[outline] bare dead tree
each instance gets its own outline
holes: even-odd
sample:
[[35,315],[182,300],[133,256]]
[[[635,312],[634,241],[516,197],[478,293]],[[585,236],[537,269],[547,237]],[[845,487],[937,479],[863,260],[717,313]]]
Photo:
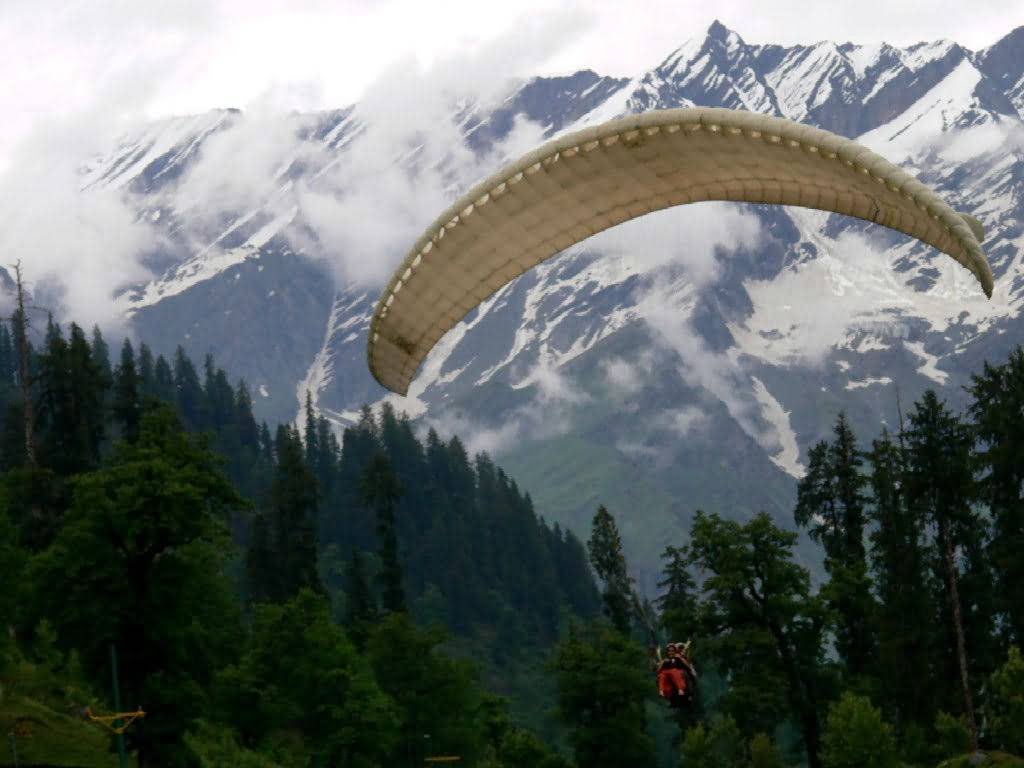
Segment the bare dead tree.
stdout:
[[18,332],[19,360],[19,381],[21,390],[23,406],[23,427],[24,431],[26,464],[33,469],[36,465],[36,457],[34,443],[34,411],[31,394],[31,373],[29,368],[28,349],[28,324],[24,298],[24,288],[20,260],[13,265],[15,276],[17,299],[17,314],[16,321],[19,325]]

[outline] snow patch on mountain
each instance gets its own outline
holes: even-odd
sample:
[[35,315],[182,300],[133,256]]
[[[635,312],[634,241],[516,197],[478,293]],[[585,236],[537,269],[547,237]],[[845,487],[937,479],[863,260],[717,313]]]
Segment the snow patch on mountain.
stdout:
[[138,293],[127,293],[122,298],[126,311],[133,312],[169,297],[183,293],[193,286],[210,279],[227,270],[250,259],[258,259],[260,249],[292,222],[298,212],[298,208],[294,205],[251,235],[241,247],[222,249],[217,244],[238,229],[247,225],[259,215],[260,211],[252,211],[238,218],[211,243],[172,271],[169,276],[149,283]]
[[918,372],[940,385],[945,384],[949,376],[947,372],[943,371],[938,368],[939,357],[926,351],[924,342],[916,342],[904,341],[904,347],[911,352],[924,363],[918,368]]
[[886,375],[881,377],[871,377],[861,380],[849,380],[845,386],[845,390],[856,390],[878,385],[886,386],[892,383],[893,380]]
[[983,75],[970,61],[965,58],[942,80],[908,108],[889,122],[860,136],[858,140],[866,146],[895,162],[910,158],[916,151],[932,142],[945,131],[957,126],[961,116],[978,107],[975,91]]
[[789,414],[758,377],[751,376],[754,396],[761,407],[761,415],[772,427],[779,446],[778,451],[770,456],[770,460],[794,478],[801,478],[805,473],[805,468],[799,460],[800,452],[799,444],[790,423]]
[[81,169],[81,189],[86,190],[98,185],[116,189],[123,189],[130,184],[152,164],[166,156],[167,160],[155,176],[160,176],[189,159],[207,137],[230,124],[233,114],[225,110],[213,110],[203,114],[165,119],[155,122],[130,138],[123,138],[114,151],[98,156]]
[[866,75],[867,71],[878,63],[884,50],[888,47],[884,42],[879,44],[857,45],[849,46],[843,54],[850,64],[857,78],[862,80]]

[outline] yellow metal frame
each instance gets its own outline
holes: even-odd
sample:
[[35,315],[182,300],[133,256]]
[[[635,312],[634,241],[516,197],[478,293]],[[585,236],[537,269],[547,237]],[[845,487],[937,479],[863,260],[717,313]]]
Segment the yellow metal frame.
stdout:
[[[126,712],[114,713],[107,715],[95,715],[90,708],[86,708],[84,712],[86,718],[107,728],[116,734],[123,734],[132,723],[137,719],[143,718],[146,714],[141,708],[131,712]],[[116,725],[117,721],[121,721],[121,725]]]

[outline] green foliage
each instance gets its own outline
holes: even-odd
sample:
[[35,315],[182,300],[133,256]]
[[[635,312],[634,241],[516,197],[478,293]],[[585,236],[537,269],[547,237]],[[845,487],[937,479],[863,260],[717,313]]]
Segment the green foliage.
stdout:
[[558,647],[552,666],[558,687],[559,717],[568,727],[577,765],[597,768],[628,765],[640,768],[654,765],[655,753],[653,741],[646,732],[645,700],[651,693],[653,684],[642,649],[620,632],[599,624],[591,624],[582,631],[575,627]]
[[218,675],[215,687],[219,707],[226,720],[236,725],[246,746],[264,746],[283,732],[302,733],[304,750],[316,760],[355,766],[371,766],[387,757],[398,737],[399,715],[391,701],[381,692],[367,663],[331,618],[327,600],[307,589],[283,605],[260,605],[254,610],[252,635],[241,658]]
[[372,630],[366,644],[366,654],[381,688],[397,705],[398,713],[395,720],[401,727],[401,739],[395,749],[394,758],[420,750],[425,735],[429,735],[429,747],[439,754],[459,755],[469,764],[485,752],[485,696],[478,684],[476,669],[468,662],[447,657],[438,649],[445,635],[437,629],[422,630],[416,627],[405,613],[392,613],[385,616]]
[[369,585],[362,555],[357,549],[352,554],[346,573],[345,586],[345,620],[354,639],[361,646],[369,627],[377,617],[378,612],[376,602]]
[[760,732],[754,736],[750,743],[750,768],[783,768],[782,758],[777,747],[770,737]]
[[[944,642],[938,655],[939,662],[945,664],[939,679],[957,682],[947,688],[959,696],[937,695],[938,703],[966,713],[972,733],[977,733],[973,718],[974,685],[961,677],[961,668],[965,667],[969,676],[974,669],[986,675],[994,668],[994,613],[990,610],[966,610],[970,606],[991,606],[991,578],[983,555],[985,532],[984,518],[971,506],[976,490],[971,456],[974,440],[971,430],[941,402],[934,391],[929,390],[915,406],[906,437],[907,468],[906,493],[908,506],[933,526],[936,532],[933,550],[933,559],[941,591],[938,602],[942,609],[944,622],[949,630],[937,639]],[[958,550],[966,556],[966,572],[961,574]]]
[[944,758],[968,752],[971,746],[971,736],[969,728],[962,718],[953,716],[941,710],[937,715],[934,725],[935,737],[933,751],[937,758]]
[[133,442],[137,439],[142,409],[139,388],[139,380],[136,369],[134,351],[129,340],[125,339],[122,349],[119,363],[113,374],[113,396],[112,413],[120,435],[126,441]]
[[0,591],[0,675],[10,661],[10,657],[13,647],[9,633],[3,629],[12,626],[16,622],[18,603],[17,597],[22,586],[21,582],[25,558],[25,554],[17,545],[17,532],[7,513],[6,500],[0,487],[0,584],[5,585]]
[[816,766],[819,736],[819,713],[829,685],[823,647],[826,612],[811,594],[809,573],[792,560],[796,534],[780,530],[763,512],[744,525],[698,511],[693,524],[690,547],[692,563],[706,574],[701,614],[702,651],[732,683],[722,705],[749,737],[760,731],[770,731],[790,713],[799,723],[811,767]]
[[520,729],[510,729],[503,737],[495,754],[496,764],[502,768],[572,768],[572,764],[564,757],[556,753],[547,745],[531,733]]
[[10,748],[12,733],[21,766],[73,766],[77,768],[109,768],[116,763],[116,757],[109,752],[110,741],[108,733],[59,707],[51,707],[37,700],[7,691],[0,695],[0,734],[3,738],[0,765],[14,765]]
[[905,723],[930,723],[934,716],[935,702],[931,693],[938,611],[928,578],[924,518],[908,506],[905,492],[906,470],[905,451],[884,430],[868,455],[873,502],[872,518],[876,529],[871,533],[872,553],[872,574],[879,603],[875,619],[878,630],[878,654],[875,669],[880,694],[886,713]]
[[[473,669],[444,655],[460,651],[486,660],[487,685],[516,694],[514,710],[553,737],[557,728],[545,722],[554,684],[543,672],[544,660],[566,617],[596,614],[600,602],[582,543],[572,533],[545,523],[512,479],[483,454],[471,460],[458,438],[417,440],[408,418],[384,407],[378,420],[368,408],[340,447],[326,420],[307,409],[304,440],[289,426],[272,433],[253,419],[251,397],[243,381],[234,388],[209,355],[199,372],[181,349],[169,360],[126,342],[113,371],[103,337],[95,331],[91,347],[79,328],[51,325],[46,348],[29,351],[31,370],[41,372],[37,439],[43,466],[26,468],[12,336],[0,322],[0,465],[7,470],[0,487],[0,628],[0,658],[0,685],[61,706],[86,701],[110,711],[110,642],[118,644],[124,709],[143,705],[150,715],[127,733],[143,760],[164,765],[273,763],[297,768],[341,748],[305,722],[274,728],[260,738],[260,756],[235,739],[253,740],[249,708],[230,709],[221,683],[213,706],[213,680],[239,673],[254,651],[244,640],[237,594],[257,616],[260,602],[285,600],[307,586],[318,588],[317,559],[324,563],[324,584],[335,591],[346,587],[345,559],[358,560],[379,545],[376,510],[365,506],[359,480],[375,456],[383,457],[406,493],[392,505],[390,557],[370,555],[356,591],[337,603],[356,610],[349,620],[353,638],[375,643],[377,666],[391,691],[377,690],[392,713],[387,727],[429,728],[440,752],[447,740],[471,759],[487,754],[513,762],[538,758],[539,740],[512,726],[502,756],[502,740],[481,736],[483,692]],[[372,580],[380,574],[404,590],[401,601],[387,597],[392,609],[409,605],[420,620],[446,623],[460,634],[442,648],[439,635],[421,635],[409,621],[390,663],[384,664]],[[246,684],[273,699],[266,676],[295,684],[282,670],[267,668],[251,674]],[[415,647],[414,682],[392,678],[393,658],[403,658]],[[409,743],[383,740],[388,762],[422,756]],[[333,723],[342,702],[324,700],[324,711],[309,721]],[[205,432],[204,439],[189,438],[160,401],[171,402],[187,429]],[[256,507],[250,516],[224,476]],[[243,557],[229,549],[229,537],[247,548]],[[444,707],[423,709],[439,693]],[[562,764],[552,752],[539,761]],[[378,670],[366,668],[375,687]]]
[[992,675],[989,682],[989,702],[990,734],[992,742],[1001,749],[1018,754],[1024,754],[1024,658],[1017,647],[1011,647],[1005,664]]
[[[269,508],[266,532],[252,542],[269,552],[267,565],[256,582],[253,591],[254,596],[278,602],[289,599],[305,588],[322,591],[316,566],[317,541],[316,530],[318,495],[315,479],[305,460],[304,448],[296,430],[286,425],[278,426],[275,444],[276,466],[269,492]],[[251,557],[262,560],[263,549],[257,549]]]
[[698,725],[688,730],[682,745],[680,765],[684,768],[748,768],[744,747],[744,740],[734,719],[728,715],[711,724],[710,728]]
[[1024,549],[1024,442],[1021,438],[1024,433],[1024,348],[1018,346],[1003,365],[993,366],[986,362],[981,374],[972,376],[970,391],[973,399],[970,410],[981,445],[977,458],[986,479],[981,489],[981,496],[991,510],[994,535],[989,547],[995,578],[999,609],[1005,612],[1011,639],[1019,645],[1024,645],[1024,566],[1024,559],[1019,555]]
[[361,479],[361,491],[364,504],[375,511],[381,566],[382,606],[385,611],[400,612],[405,610],[405,596],[402,580],[402,572],[399,560],[395,511],[403,491],[387,457],[379,452],[370,461]]
[[836,618],[834,625],[837,651],[851,676],[858,677],[866,673],[875,651],[872,621],[874,606],[870,591],[864,538],[867,477],[860,471],[863,461],[852,430],[844,414],[840,413],[835,423],[833,441],[820,443],[810,449],[807,474],[798,483],[798,499],[795,512],[796,524],[809,528],[811,538],[821,543],[825,552],[825,567],[830,577],[823,590],[823,596]]
[[282,764],[261,753],[243,748],[230,728],[220,724],[204,721],[198,724],[195,732],[186,736],[186,743],[198,761],[199,768],[220,768],[225,765],[234,768],[283,768]]
[[699,612],[696,583],[689,571],[689,550],[685,547],[676,547],[669,545],[663,553],[661,558],[666,561],[663,571],[663,578],[657,585],[664,591],[657,602],[661,618],[661,623],[671,639],[683,642],[697,635]]
[[221,572],[225,531],[222,520],[228,510],[243,503],[217,468],[217,458],[182,431],[176,418],[167,408],[157,408],[144,416],[136,445],[120,444],[105,469],[76,478],[73,504],[54,543],[30,564],[29,581],[33,588],[27,612],[50,619],[63,646],[78,647],[84,667],[95,684],[106,686],[109,680],[108,652],[111,642],[120,645],[123,700],[128,707],[139,705],[154,713],[130,731],[129,741],[139,749],[141,759],[180,752],[182,734],[189,729],[203,703],[203,689],[215,669],[229,656],[238,614],[235,601]]
[[895,768],[899,765],[898,750],[892,727],[883,720],[881,712],[866,698],[846,692],[838,702],[831,704],[822,737],[821,756],[823,768]]

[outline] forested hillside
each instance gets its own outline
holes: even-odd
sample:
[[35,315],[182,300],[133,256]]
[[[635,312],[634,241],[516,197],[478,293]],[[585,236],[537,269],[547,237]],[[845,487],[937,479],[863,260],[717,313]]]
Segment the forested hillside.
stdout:
[[[980,749],[991,765],[1020,766],[1024,745],[1024,602],[1019,588],[1024,562],[1024,349],[972,378],[969,411],[958,415],[932,390],[908,406],[895,430],[859,437],[841,414],[829,439],[810,447],[793,519],[823,551],[824,581],[818,585],[794,555],[798,532],[782,529],[767,513],[744,519],[725,510],[695,511],[693,527],[665,545],[660,591],[654,602],[636,591],[616,521],[632,511],[597,509],[588,542],[543,521],[526,493],[484,453],[470,458],[458,437],[417,436],[409,419],[387,407],[363,415],[338,438],[309,402],[300,426],[257,424],[248,391],[207,358],[200,372],[181,350],[171,362],[127,341],[112,355],[100,332],[50,323],[37,349],[24,339],[17,315],[0,325],[0,584],[0,722],[12,747],[0,764],[83,766],[113,765],[115,742],[89,716],[115,712],[111,649],[116,647],[121,711],[145,710],[124,732],[128,760],[139,766],[413,766],[434,755],[492,768],[603,766],[735,768],[799,765],[822,768],[958,765]],[[688,639],[700,674],[696,697],[672,711],[658,698],[648,645]]]
[[98,328],[89,336],[75,323],[64,329],[51,320],[38,350],[23,340],[19,315],[0,326],[0,406],[3,412],[0,580],[9,587],[3,595],[0,713],[20,732],[24,760],[55,760],[44,745],[61,739],[79,742],[85,727],[64,734],[31,716],[30,707],[45,704],[62,714],[112,710],[109,646],[118,647],[122,707],[147,711],[125,734],[141,765],[233,764],[265,757],[282,765],[371,765],[435,751],[499,759],[507,741],[530,759],[507,758],[502,764],[524,765],[550,749],[513,723],[508,712],[553,736],[554,689],[545,683],[544,664],[566,618],[596,616],[600,602],[581,541],[538,517],[529,498],[484,453],[471,458],[457,437],[417,439],[407,418],[387,409],[369,412],[339,439],[309,408],[303,426],[257,424],[248,391],[207,358],[201,373],[181,350],[171,362],[127,341],[112,355]]
[[[679,710],[679,752],[684,768],[807,765],[813,768],[888,766],[1024,765],[1024,722],[1024,664],[1019,649],[1024,639],[1024,442],[1024,350],[1018,348],[1004,364],[988,365],[971,379],[969,413],[955,414],[935,391],[928,391],[905,413],[895,434],[883,429],[863,443],[840,413],[830,438],[810,447],[808,473],[799,481],[794,520],[823,549],[825,578],[819,586],[794,556],[798,533],[782,529],[764,512],[742,523],[724,511],[697,512],[689,536],[666,547],[659,609],[662,629],[671,638],[692,639],[695,662],[704,673],[697,702]],[[580,766],[657,765],[657,752],[643,704],[652,695],[640,672],[644,650],[634,639],[648,636],[649,626],[641,601],[635,599],[615,521],[604,508],[595,517],[589,547],[601,584],[606,624],[560,645],[556,657],[562,715],[571,725],[575,760]],[[593,701],[603,699],[615,705],[595,709]]]

